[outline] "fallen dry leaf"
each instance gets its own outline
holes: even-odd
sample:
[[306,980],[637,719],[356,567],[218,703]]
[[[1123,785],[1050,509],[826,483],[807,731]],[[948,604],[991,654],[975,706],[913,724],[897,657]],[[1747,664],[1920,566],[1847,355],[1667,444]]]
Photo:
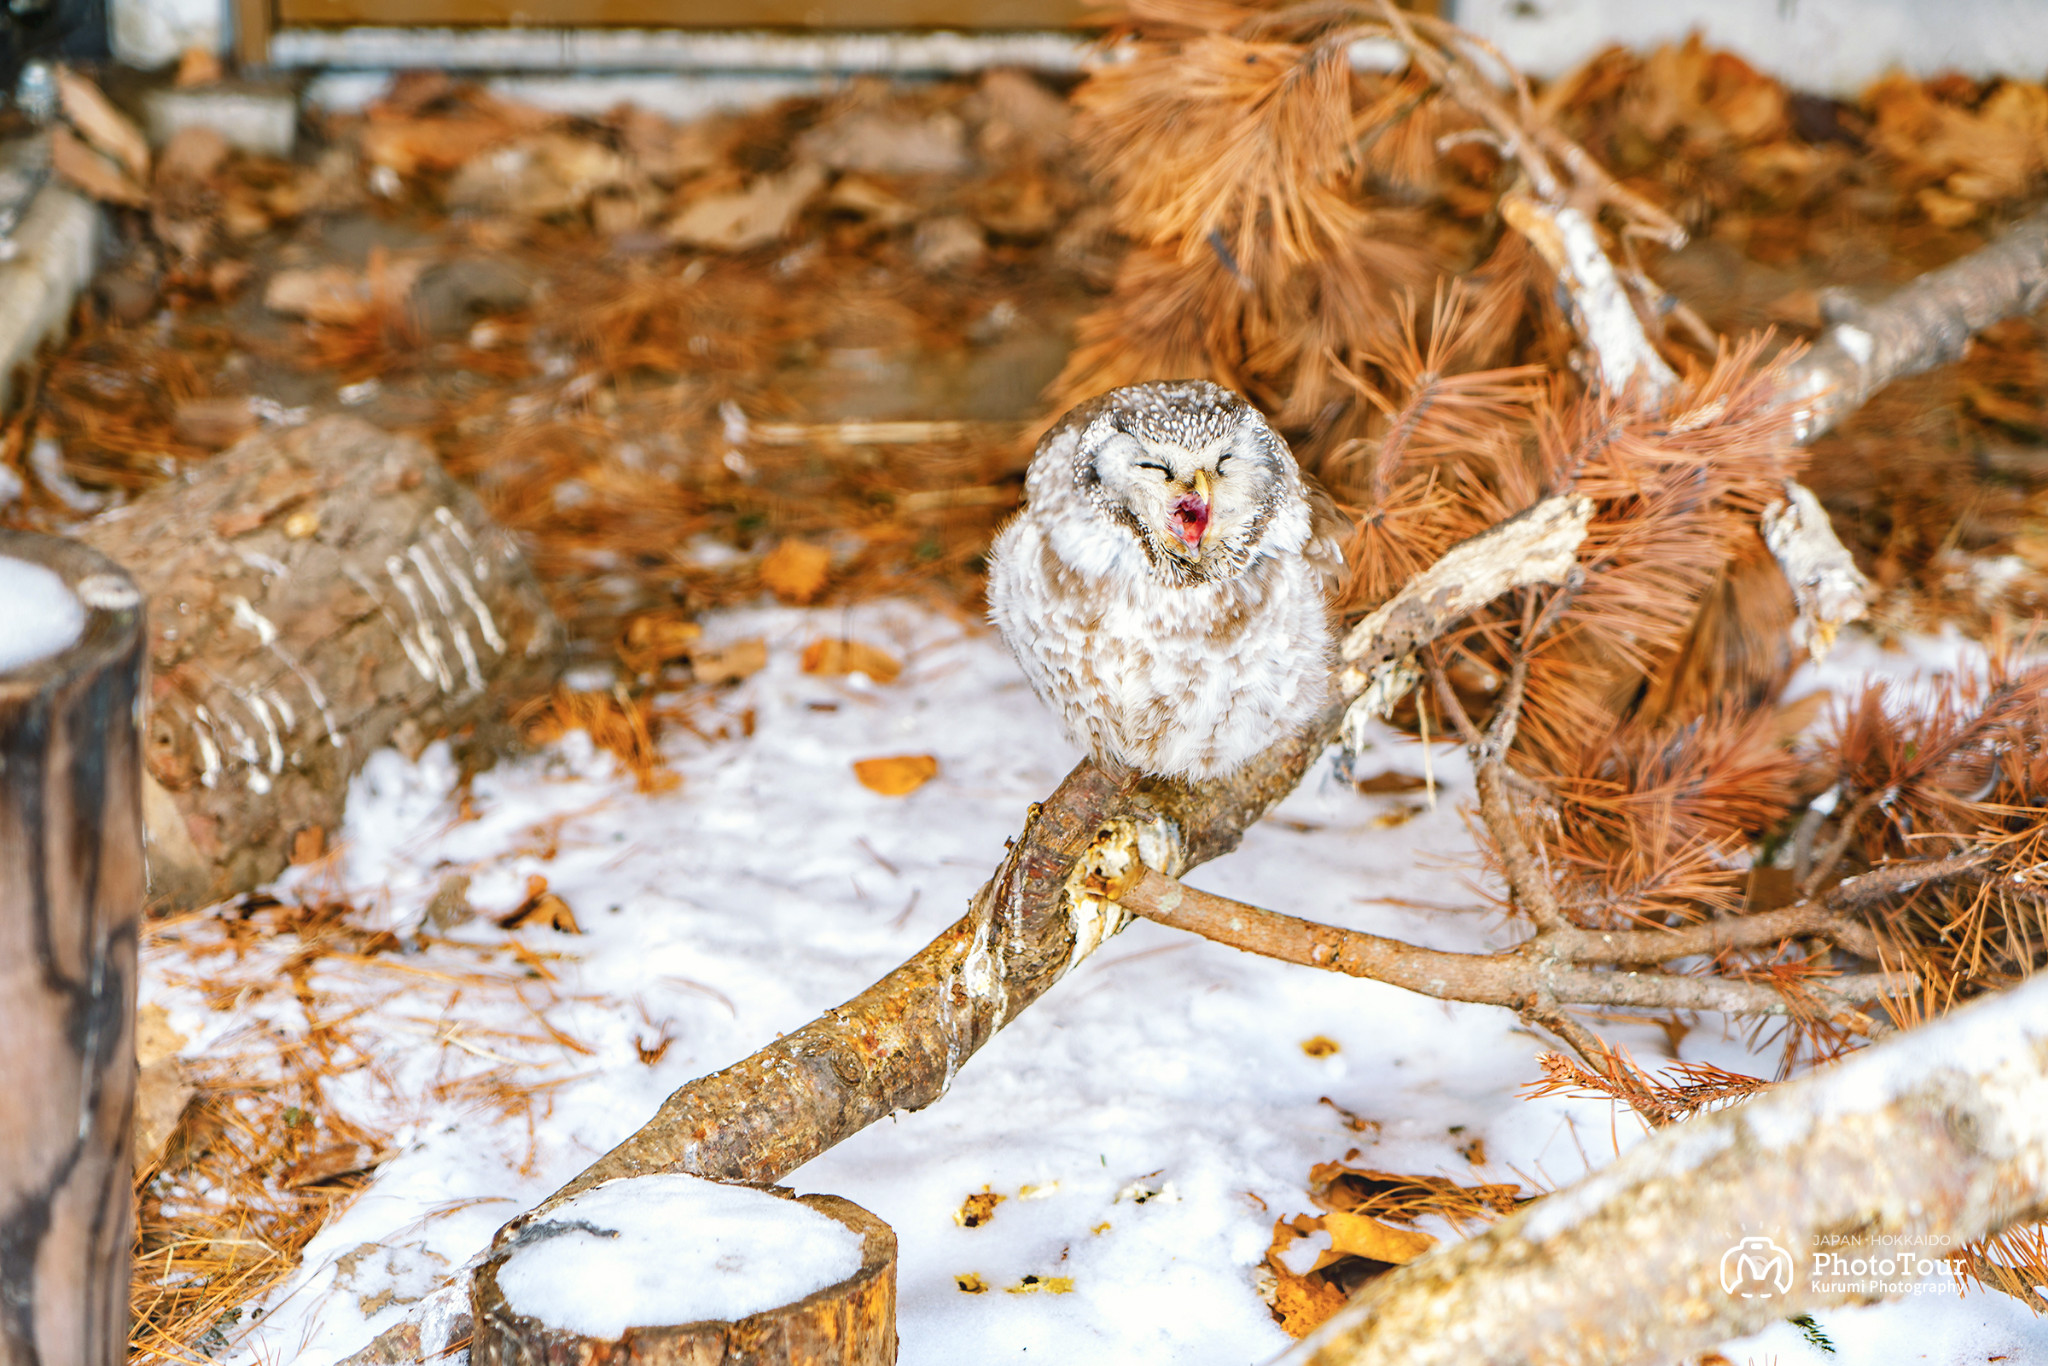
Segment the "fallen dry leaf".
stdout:
[[623,158],[598,142],[557,133],[545,133],[490,150],[462,165],[443,194],[448,206],[510,211],[529,217],[544,218],[575,211],[602,189],[629,184],[632,172]]
[[801,668],[806,673],[827,676],[840,676],[861,672],[876,683],[889,684],[901,675],[901,665],[894,657],[875,647],[859,641],[822,638],[806,646],[801,658]]
[[385,166],[405,177],[426,170],[456,170],[494,146],[510,140],[520,130],[496,119],[467,117],[431,117],[427,118],[374,119],[361,131],[362,156],[373,165]]
[[292,866],[305,866],[320,860],[326,849],[324,829],[317,825],[309,825],[301,828],[293,836],[289,860]]
[[1362,794],[1375,795],[1408,793],[1423,789],[1426,784],[1424,778],[1389,770],[1354,781],[1355,790]]
[[745,190],[708,196],[691,202],[665,226],[668,239],[687,245],[735,251],[761,245],[783,238],[806,202],[825,183],[825,170],[806,161],[780,175],[760,177]]
[[348,1143],[336,1145],[316,1151],[285,1170],[280,1177],[281,1184],[290,1189],[314,1186],[338,1177],[368,1170],[377,1164],[380,1156],[366,1144]]
[[187,1107],[197,1091],[174,1056],[161,1056],[139,1065],[137,1074],[131,1148],[136,1171],[144,1171],[155,1165],[170,1144]]
[[800,605],[812,602],[823,589],[828,578],[831,556],[826,548],[805,541],[790,539],[781,542],[763,559],[758,571],[760,582],[785,601]]
[[531,924],[541,924],[562,933],[580,934],[581,930],[572,910],[560,896],[548,890],[547,878],[539,875],[529,875],[526,898],[509,913],[496,920],[500,928],[512,929]]
[[938,764],[935,757],[928,755],[902,755],[856,761],[853,766],[858,782],[871,790],[886,796],[903,796],[916,790],[938,774]]
[[1302,1274],[1291,1271],[1281,1256],[1296,1240],[1320,1228],[1320,1221],[1310,1216],[1298,1216],[1294,1221],[1276,1220],[1273,1237],[1264,1265],[1272,1280],[1261,1287],[1276,1321],[1291,1337],[1303,1338],[1336,1312],[1345,1302],[1345,1293],[1315,1273]]
[[1304,1041],[1301,1045],[1302,1051],[1310,1057],[1320,1058],[1335,1054],[1340,1051],[1340,1044],[1326,1036],[1318,1035]]
[[957,1225],[968,1228],[980,1227],[992,1221],[995,1206],[1005,1201],[1006,1197],[985,1188],[983,1192],[969,1195],[953,1216]]
[[702,630],[697,623],[673,612],[655,612],[639,615],[629,621],[616,646],[621,661],[634,673],[647,673],[666,663],[688,657],[697,641],[701,640]]
[[1319,1270],[1345,1257],[1360,1257],[1395,1265],[1402,1265],[1423,1255],[1436,1245],[1436,1238],[1419,1231],[1394,1227],[1365,1215],[1333,1211],[1322,1216],[1322,1226],[1331,1236],[1332,1246],[1319,1259],[1315,1269]]
[[52,166],[57,175],[95,199],[131,207],[147,206],[148,197],[144,190],[119,167],[63,127],[53,130],[51,141]]
[[963,1273],[955,1277],[957,1287],[962,1293],[977,1294],[986,1293],[989,1288],[984,1279],[978,1273]]
[[[376,286],[371,276],[336,264],[312,268],[287,269],[274,274],[265,289],[264,304],[272,311],[330,325],[350,325],[367,317],[376,301]],[[391,299],[404,299],[425,268],[425,261],[403,258],[388,261],[384,270],[384,288]]]
[[147,142],[137,125],[110,102],[98,86],[86,77],[61,66],[55,70],[61,108],[65,116],[93,146],[110,156],[138,181],[148,181],[150,168],[150,155]]
[[720,648],[691,650],[689,657],[693,676],[698,683],[715,684],[739,681],[759,671],[767,663],[767,647],[764,639],[750,638]]
[[1074,1290],[1073,1278],[1065,1276],[1041,1276],[1029,1274],[1021,1278],[1017,1285],[1006,1288],[1006,1293],[1023,1294],[1043,1292],[1053,1294],[1069,1294]]
[[177,184],[198,185],[210,179],[229,159],[233,151],[224,136],[214,129],[203,125],[191,125],[176,132],[160,151],[155,165],[155,182],[160,187]]

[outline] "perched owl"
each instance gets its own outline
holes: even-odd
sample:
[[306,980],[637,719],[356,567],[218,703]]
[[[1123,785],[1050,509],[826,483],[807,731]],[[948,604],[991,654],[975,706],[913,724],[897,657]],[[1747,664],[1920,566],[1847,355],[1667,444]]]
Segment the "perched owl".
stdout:
[[1306,483],[1285,443],[1245,399],[1206,381],[1174,381],[1118,388],[1074,408],[1042,438],[1028,471],[1025,509],[999,533],[990,555],[989,612],[1038,695],[1058,714],[1071,737],[1099,758],[1163,777],[1209,778],[1225,774],[1306,725],[1327,700],[1332,658],[1331,599],[1342,575],[1338,519],[1327,497]]

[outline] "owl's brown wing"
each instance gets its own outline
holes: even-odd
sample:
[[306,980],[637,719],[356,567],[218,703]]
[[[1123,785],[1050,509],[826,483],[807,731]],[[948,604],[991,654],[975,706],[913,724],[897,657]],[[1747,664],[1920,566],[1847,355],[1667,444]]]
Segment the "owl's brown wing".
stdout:
[[1332,604],[1342,594],[1348,578],[1348,568],[1343,558],[1342,547],[1351,532],[1351,523],[1340,511],[1331,495],[1312,476],[1302,475],[1312,523],[1310,538],[1302,554],[1320,573],[1324,595]]

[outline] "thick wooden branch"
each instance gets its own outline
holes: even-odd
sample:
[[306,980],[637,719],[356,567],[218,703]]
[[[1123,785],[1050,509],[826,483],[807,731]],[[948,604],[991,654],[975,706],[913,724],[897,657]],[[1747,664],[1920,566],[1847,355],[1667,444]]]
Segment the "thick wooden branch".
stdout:
[[2015,222],[1989,245],[1941,269],[1923,275],[1878,304],[1865,307],[1844,295],[1830,294],[1823,305],[1831,326],[1813,348],[1793,362],[1786,375],[1785,402],[1792,407],[1796,439],[1805,444],[1831,428],[1891,381],[1961,359],[1973,334],[2002,319],[2034,312],[2048,302],[2048,208]]
[[[1327,1323],[1281,1359],[1282,1366],[1570,1366],[1679,1360],[1802,1311],[1882,1298],[1890,1285],[1944,1285],[1936,1260],[1960,1244],[2048,1214],[2048,982],[2037,981],[1860,1052],[1836,1066],[1780,1086],[1737,1108],[1695,1118],[1652,1136],[1588,1179],[1520,1211],[1473,1240],[1451,1246],[1371,1282]],[[1747,1269],[1769,1279],[1743,1285],[1744,1238],[1758,1239]]]
[[[1723,948],[1762,946],[1798,935],[1868,940],[1869,932],[1820,907],[1798,907],[1803,914],[1723,920],[1688,931],[1601,932],[1567,929],[1544,931],[1513,949],[1489,955],[1424,949],[1406,942],[1292,917],[1199,891],[1149,869],[1122,895],[1122,906],[1135,914],[1267,957],[1379,981],[1440,999],[1526,1010],[1574,1005],[1663,1010],[1714,1010],[1741,1015],[1783,1016],[1797,1008],[1769,984],[1630,969],[1630,965],[1660,962]],[[1817,979],[1804,984],[1814,1001],[1834,1015],[1873,1000],[1908,993],[1919,987],[1913,973],[1880,973]]]

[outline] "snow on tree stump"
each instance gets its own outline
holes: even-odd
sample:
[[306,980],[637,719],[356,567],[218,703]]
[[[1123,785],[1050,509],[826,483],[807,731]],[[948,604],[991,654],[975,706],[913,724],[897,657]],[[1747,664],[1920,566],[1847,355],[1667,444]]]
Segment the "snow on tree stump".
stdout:
[[888,1225],[850,1201],[826,1194],[798,1196],[783,1188],[721,1184],[682,1174],[656,1174],[607,1182],[508,1230],[474,1277],[472,1361],[477,1366],[888,1366],[896,1361],[896,1237]]
[[144,661],[142,595],[117,566],[80,543],[0,530],[0,792],[0,1084],[0,1366],[54,1363],[115,1366],[126,1357],[132,1224],[131,1126],[136,1074],[134,1047],[138,923],[144,895],[140,741],[136,718]]
[[413,753],[435,736],[501,711],[508,698],[549,682],[561,631],[522,556],[473,495],[449,479],[426,446],[350,417],[336,416],[255,436],[87,526],[81,537],[130,571],[148,599],[150,677],[143,794],[152,900],[190,906],[232,895],[276,876],[293,856],[317,853],[340,820],[348,782],[370,753],[391,742]]

